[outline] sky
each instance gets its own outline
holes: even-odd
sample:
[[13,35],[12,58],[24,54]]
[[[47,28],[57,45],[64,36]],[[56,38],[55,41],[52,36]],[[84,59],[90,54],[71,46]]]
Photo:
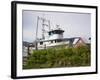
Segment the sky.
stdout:
[[[51,29],[57,28],[56,27],[56,25],[60,25],[60,27],[63,31],[64,29],[63,37],[64,35],[64,38],[78,37],[82,37],[82,38],[85,42],[89,42],[88,38],[91,37],[91,14],[87,13],[79,13],[63,12],[54,12],[48,11],[50,12],[42,11],[35,11],[27,10],[23,10],[22,16],[22,20],[23,34],[23,41],[32,42],[36,39],[36,31],[37,23],[37,19],[38,15],[40,17],[46,18],[44,19],[50,20],[50,25]],[[39,26],[38,31],[38,38],[41,38],[42,32],[42,20],[39,20],[38,25]],[[46,21],[45,23],[47,23]]]

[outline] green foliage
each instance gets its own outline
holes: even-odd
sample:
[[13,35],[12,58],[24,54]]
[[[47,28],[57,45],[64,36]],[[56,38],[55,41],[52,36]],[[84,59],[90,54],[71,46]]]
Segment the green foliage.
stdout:
[[66,48],[62,46],[58,47],[50,48],[47,49],[41,50],[34,50],[32,55],[29,56],[27,62],[26,60],[26,64],[22,67],[25,69],[44,68],[48,68],[63,67],[71,67],[86,66],[90,66],[91,57],[89,56],[91,55],[90,52],[90,47],[86,46],[83,46],[75,48]]

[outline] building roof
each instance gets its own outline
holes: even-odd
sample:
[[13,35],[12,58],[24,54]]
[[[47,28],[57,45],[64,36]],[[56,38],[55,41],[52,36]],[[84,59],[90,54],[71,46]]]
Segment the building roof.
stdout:
[[28,47],[28,46],[32,47],[36,45],[34,44],[29,42],[23,41],[23,46]]
[[82,43],[85,43],[81,37],[77,38],[75,38],[73,42],[74,45],[76,45],[81,39]]
[[81,39],[79,38],[75,38],[73,42],[73,44],[75,44]]

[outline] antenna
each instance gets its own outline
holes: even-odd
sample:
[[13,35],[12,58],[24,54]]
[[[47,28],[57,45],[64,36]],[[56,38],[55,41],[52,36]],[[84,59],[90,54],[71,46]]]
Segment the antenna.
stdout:
[[51,29],[50,24],[50,20],[48,20],[49,28],[49,32]]
[[[45,23],[44,25],[45,19],[46,18],[41,18],[42,20],[42,39],[45,39],[44,33],[45,29],[44,30]],[[44,16],[43,15],[43,17],[44,17]]]
[[35,43],[36,49],[37,51],[38,49],[37,41],[38,37],[37,39],[38,33],[38,28],[39,16],[37,18],[37,22],[36,33],[36,43],[35,41],[36,45]]
[[59,25],[60,27],[60,25],[57,24],[56,27],[58,29],[60,29]]
[[[50,20],[46,20],[48,19],[44,18],[44,14],[43,17],[39,17],[39,20],[42,20],[42,39],[45,39],[45,32],[46,34],[49,30],[50,32]],[[48,27],[48,31],[44,28]]]
[[[38,29],[39,25],[37,24],[39,24],[39,20],[42,20],[42,39],[45,39],[45,33],[49,32],[48,31],[44,28],[47,27],[48,27],[48,29],[50,32],[50,20],[48,20],[43,17],[41,17],[37,16],[37,21],[36,34],[36,50],[38,50],[38,44],[37,46],[38,40]],[[46,22],[48,23],[45,23]]]

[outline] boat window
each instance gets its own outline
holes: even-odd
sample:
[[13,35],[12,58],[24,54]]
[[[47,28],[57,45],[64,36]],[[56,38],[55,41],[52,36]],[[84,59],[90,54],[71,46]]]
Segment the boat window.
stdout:
[[62,42],[62,40],[57,40],[57,42]]
[[50,42],[53,43],[53,41]]
[[43,45],[43,42],[40,42],[40,45]]

